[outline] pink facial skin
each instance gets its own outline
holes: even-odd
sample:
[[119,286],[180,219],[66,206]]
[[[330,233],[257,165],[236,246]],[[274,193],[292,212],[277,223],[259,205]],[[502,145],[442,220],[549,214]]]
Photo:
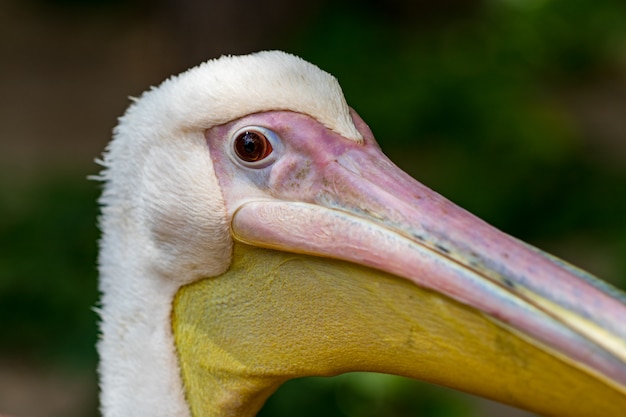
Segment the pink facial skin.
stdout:
[[[274,111],[250,115],[207,131],[206,138],[231,219],[233,237],[237,240],[259,246],[346,260],[389,272],[423,287],[437,291],[483,312],[493,319],[521,333],[626,392],[626,311],[623,295],[600,281],[496,229],[418,182],[395,166],[381,151],[368,127],[354,111],[353,121],[365,140],[361,143],[342,137],[306,115],[285,111]],[[268,136],[274,150],[266,159],[253,164],[243,163],[233,151],[234,135],[243,128],[260,129]]]

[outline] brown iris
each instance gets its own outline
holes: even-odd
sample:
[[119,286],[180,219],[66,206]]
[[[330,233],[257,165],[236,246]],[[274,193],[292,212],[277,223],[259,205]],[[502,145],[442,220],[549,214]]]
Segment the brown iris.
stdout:
[[237,136],[234,143],[235,152],[239,158],[246,162],[254,162],[262,160],[271,154],[273,149],[268,139],[261,133],[257,131],[244,131]]

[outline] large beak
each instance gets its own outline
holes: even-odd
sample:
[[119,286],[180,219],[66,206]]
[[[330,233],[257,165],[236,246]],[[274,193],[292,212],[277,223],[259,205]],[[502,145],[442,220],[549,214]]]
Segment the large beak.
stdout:
[[[555,258],[497,230],[406,175],[383,155],[360,120],[354,117],[360,130],[365,132],[365,145],[339,138],[333,133],[320,134],[315,143],[302,142],[297,149],[310,163],[278,166],[267,182],[273,198],[246,200],[233,210],[232,233],[237,242],[234,265],[225,276],[210,280],[200,299],[178,297],[174,321],[187,329],[175,331],[179,349],[202,329],[202,340],[192,344],[208,347],[202,355],[221,358],[219,365],[207,363],[199,377],[212,379],[232,404],[227,387],[249,401],[237,411],[243,415],[253,414],[267,396],[285,379],[308,375],[327,375],[353,370],[386,372],[423,379],[472,392],[548,415],[621,415],[626,409],[626,309],[623,296],[604,283]],[[182,317],[193,315],[214,323],[209,331],[205,324],[182,325]],[[194,371],[181,360],[186,382],[190,385]],[[181,311],[200,302],[204,313]],[[211,312],[206,314],[208,293],[214,300]],[[263,262],[252,259],[262,255]]]

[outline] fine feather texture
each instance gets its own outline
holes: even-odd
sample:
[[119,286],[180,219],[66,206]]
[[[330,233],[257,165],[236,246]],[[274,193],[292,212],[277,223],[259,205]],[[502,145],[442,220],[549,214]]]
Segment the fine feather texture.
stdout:
[[282,52],[273,51],[238,57],[225,57],[207,62],[180,75],[170,78],[135,101],[120,120],[104,156],[101,178],[105,183],[100,202],[102,206],[100,225],[102,232],[99,261],[101,301],[101,338],[98,344],[102,412],[104,417],[151,416],[188,417],[190,412],[185,401],[170,323],[172,300],[180,287],[205,277],[217,276],[227,270],[231,262],[232,242],[229,232],[229,221],[204,136],[206,129],[252,113],[271,110],[289,110],[309,115],[344,137],[357,141],[362,140],[349,115],[349,109],[335,78],[301,59]]

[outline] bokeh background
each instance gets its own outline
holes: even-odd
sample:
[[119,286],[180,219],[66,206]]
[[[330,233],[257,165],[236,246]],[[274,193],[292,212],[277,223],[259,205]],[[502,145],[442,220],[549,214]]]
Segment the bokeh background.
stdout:
[[[423,182],[506,231],[569,260],[620,286],[626,287],[626,3],[622,0],[358,0],[232,0],[228,1],[174,0],[1,0],[0,15],[0,412],[22,417],[89,417],[98,415],[95,363],[97,279],[95,263],[98,183],[86,179],[100,169],[94,162],[109,139],[111,130],[133,96],[169,76],[209,58],[266,49],[283,49],[300,55],[339,77],[348,101],[370,125],[384,149],[399,165]],[[261,416],[528,416],[522,412],[440,388],[404,379],[366,374],[351,374],[336,378],[312,378],[289,382],[268,402]]]

